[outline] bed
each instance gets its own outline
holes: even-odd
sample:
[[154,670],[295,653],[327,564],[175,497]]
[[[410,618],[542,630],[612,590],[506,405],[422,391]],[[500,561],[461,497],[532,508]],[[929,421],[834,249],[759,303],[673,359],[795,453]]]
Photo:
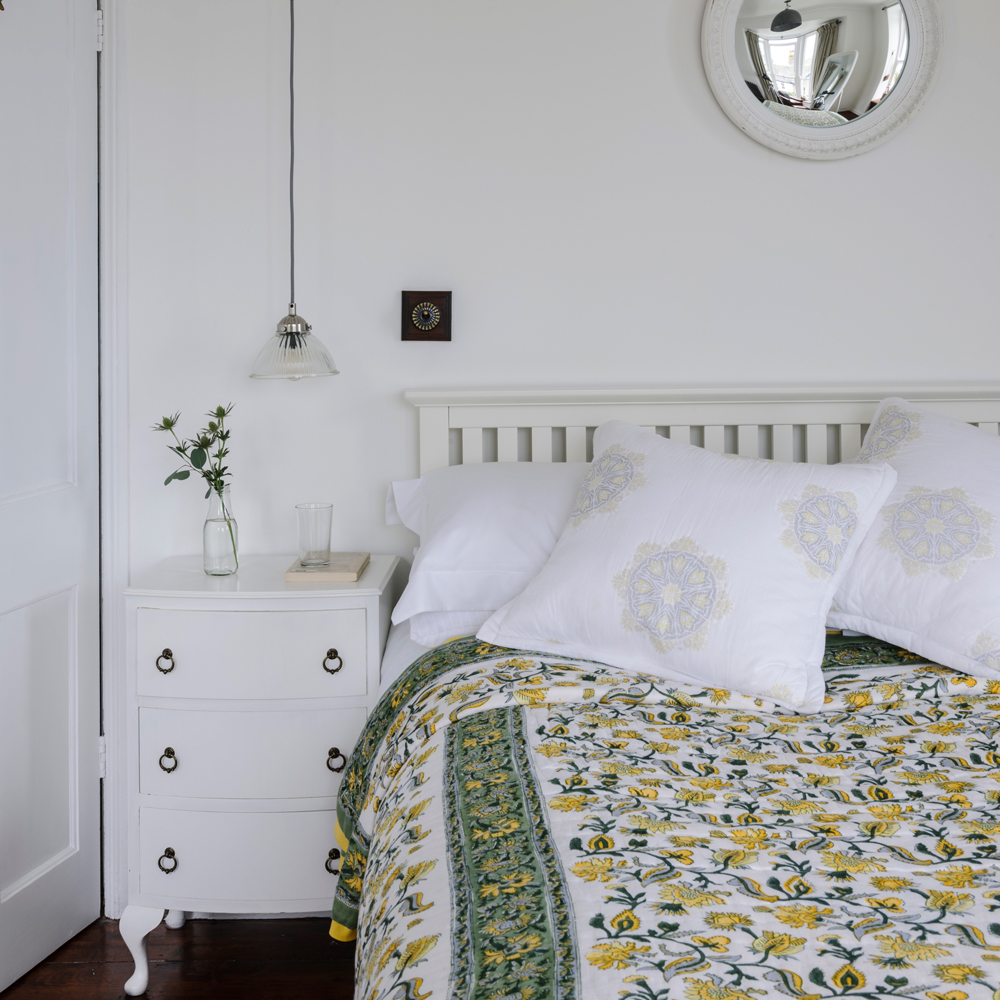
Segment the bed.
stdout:
[[[994,860],[1000,827],[1000,681],[943,668],[891,643],[834,632],[827,636],[823,711],[802,715],[762,698],[530,650],[508,649],[462,636],[425,653],[390,680],[347,767],[338,805],[338,838],[344,858],[333,911],[332,936],[357,941],[356,996],[365,1000],[623,998],[627,1000],[748,1000],[759,997],[926,997],[930,1000],[974,1000],[1000,996],[1000,868]],[[584,459],[595,415],[624,415],[669,437],[680,427],[693,443],[751,457],[833,462],[856,453],[881,389],[782,394],[773,391],[575,398],[421,396],[421,471],[452,461]],[[986,390],[903,390],[995,434],[998,403]]]

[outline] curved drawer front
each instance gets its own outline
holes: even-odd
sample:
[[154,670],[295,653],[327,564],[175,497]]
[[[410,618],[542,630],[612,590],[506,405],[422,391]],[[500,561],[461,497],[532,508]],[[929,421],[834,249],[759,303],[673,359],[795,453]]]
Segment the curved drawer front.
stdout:
[[232,711],[191,711],[139,708],[140,792],[147,794],[221,798],[297,798],[335,795],[339,782],[346,757],[329,754],[332,748],[349,754],[364,726],[367,712],[362,708],[284,712]]
[[[314,611],[199,611],[141,608],[137,609],[137,689],[140,696],[252,699],[300,698],[363,696],[367,690],[365,609]],[[327,659],[327,650],[335,650],[341,661]]]
[[[335,814],[331,811],[279,813],[226,813],[160,809],[144,807],[139,810],[139,891],[148,894],[210,900],[321,900],[317,910],[331,903],[338,877],[326,869],[330,850],[335,848]],[[330,869],[339,868],[339,861],[330,860]],[[174,871],[165,873],[160,866]]]

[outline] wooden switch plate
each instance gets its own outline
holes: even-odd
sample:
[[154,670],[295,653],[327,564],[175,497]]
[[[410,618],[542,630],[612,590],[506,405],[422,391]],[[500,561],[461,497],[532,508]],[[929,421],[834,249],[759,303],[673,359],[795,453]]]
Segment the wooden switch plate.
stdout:
[[402,329],[401,340],[406,341],[451,341],[452,291],[402,291]]

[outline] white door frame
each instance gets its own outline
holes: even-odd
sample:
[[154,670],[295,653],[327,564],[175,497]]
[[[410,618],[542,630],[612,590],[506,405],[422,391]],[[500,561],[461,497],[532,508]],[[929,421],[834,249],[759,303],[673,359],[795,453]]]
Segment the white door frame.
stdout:
[[128,349],[128,234],[126,57],[125,44],[128,4],[117,0],[101,0],[104,16],[104,42],[99,63],[100,93],[100,302],[102,489],[101,519],[102,541],[102,706],[107,762],[103,801],[104,915],[118,919],[127,903],[126,789],[124,780],[125,640],[123,593],[129,582],[129,468]]

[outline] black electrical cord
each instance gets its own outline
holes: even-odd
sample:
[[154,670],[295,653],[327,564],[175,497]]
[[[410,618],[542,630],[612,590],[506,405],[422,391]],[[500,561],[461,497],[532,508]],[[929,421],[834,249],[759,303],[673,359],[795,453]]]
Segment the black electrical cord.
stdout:
[[294,11],[294,0],[289,0],[290,8],[290,49],[289,72],[290,116],[289,125],[290,135],[289,196],[290,218],[290,303],[295,304],[295,235],[294,190],[295,141],[294,114],[294,34],[295,30]]

